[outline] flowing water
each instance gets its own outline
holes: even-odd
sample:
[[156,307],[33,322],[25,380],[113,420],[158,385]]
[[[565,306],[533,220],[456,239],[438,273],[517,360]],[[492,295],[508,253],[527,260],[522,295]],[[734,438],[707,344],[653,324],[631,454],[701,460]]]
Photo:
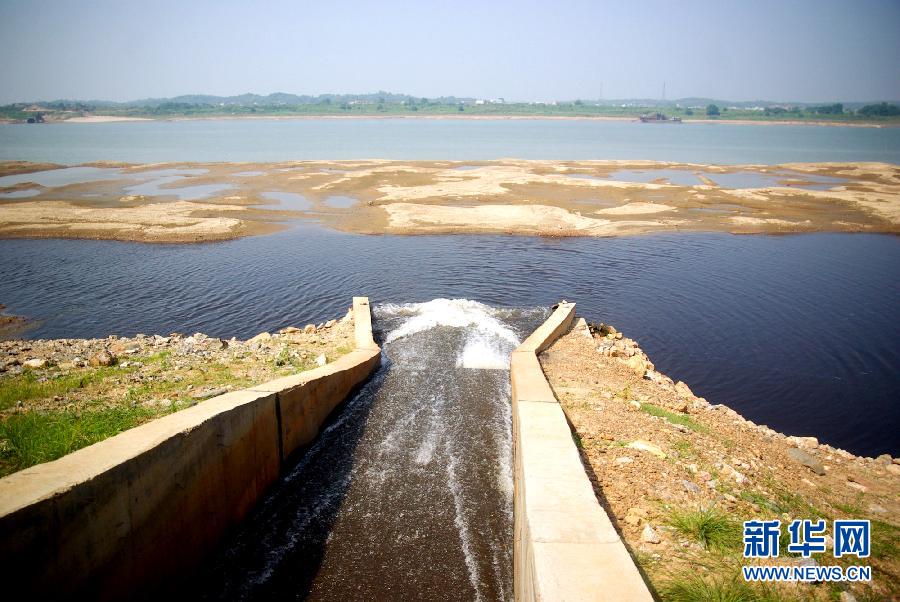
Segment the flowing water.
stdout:
[[295,467],[277,486],[192,583],[197,597],[208,599],[280,599],[307,596],[312,600],[386,599],[453,600],[512,600],[512,490],[510,397],[508,364],[511,351],[550,313],[545,309],[499,309],[469,300],[438,299],[423,303],[374,306],[374,328],[383,348],[383,366],[373,379],[351,399]]

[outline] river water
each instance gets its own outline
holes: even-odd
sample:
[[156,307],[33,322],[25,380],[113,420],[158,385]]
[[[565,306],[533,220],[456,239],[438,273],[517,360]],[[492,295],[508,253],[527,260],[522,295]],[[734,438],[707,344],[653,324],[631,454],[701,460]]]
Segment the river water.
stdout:
[[159,162],[192,161],[247,161],[251,162],[330,159],[483,160],[506,158],[533,159],[618,159],[674,161],[720,164],[838,161],[882,161],[900,164],[900,128],[823,127],[819,126],[755,126],[715,123],[664,125],[611,121],[567,120],[348,119],[297,119],[289,120],[233,120],[157,121],[128,123],[0,125],[0,160],[29,160],[73,164],[94,161]]

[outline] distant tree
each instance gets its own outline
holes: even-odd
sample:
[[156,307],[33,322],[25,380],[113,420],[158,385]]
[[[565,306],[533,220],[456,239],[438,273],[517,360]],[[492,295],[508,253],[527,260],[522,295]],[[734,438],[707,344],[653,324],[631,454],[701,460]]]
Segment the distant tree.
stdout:
[[709,104],[706,109],[706,115],[709,116],[719,116],[720,114],[719,108],[714,104]]
[[458,111],[460,112],[464,112],[464,105],[460,104],[458,107]]
[[809,107],[807,110],[812,113],[821,114],[843,114],[843,103],[834,103],[836,104],[817,106]]
[[581,106],[584,104],[582,100],[578,99],[573,103],[577,106]]
[[386,109],[385,108],[383,103],[379,103],[377,106],[377,110],[382,112]]
[[692,109],[690,108],[686,108],[684,112],[685,112],[685,115],[690,116],[691,116],[694,114]]
[[864,106],[858,110],[858,114],[868,117],[872,117],[876,116],[880,117],[895,116],[900,115],[900,108],[896,105],[885,102],[881,102],[883,103]]

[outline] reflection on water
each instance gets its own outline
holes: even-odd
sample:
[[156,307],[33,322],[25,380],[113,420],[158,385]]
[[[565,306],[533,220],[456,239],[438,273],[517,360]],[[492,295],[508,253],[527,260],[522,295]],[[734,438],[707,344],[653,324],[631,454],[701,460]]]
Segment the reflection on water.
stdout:
[[624,238],[544,239],[508,236],[361,236],[302,226],[278,234],[203,245],[146,245],[106,241],[0,240],[0,299],[11,312],[40,320],[33,337],[75,337],[200,331],[215,336],[248,338],[262,331],[342,316],[352,295],[369,295],[373,303],[424,301],[440,297],[475,299],[495,306],[547,306],[564,298],[578,302],[578,311],[589,320],[608,321],[639,341],[661,370],[690,384],[700,396],[732,406],[752,420],[796,435],[810,435],[857,452],[900,454],[896,425],[900,419],[900,303],[900,237],[857,234],[817,234],[774,237],[683,233]]
[[47,187],[57,187],[74,184],[105,180],[123,179],[120,169],[88,167],[70,167],[65,168],[4,176],[0,177],[0,187],[13,185],[28,182]]
[[351,197],[338,195],[334,195],[326,198],[324,202],[330,207],[345,209],[350,208],[357,204],[357,199]]
[[18,190],[7,192],[0,192],[0,198],[14,199],[21,198],[27,198],[39,195],[41,191],[38,189],[25,189],[23,190]]

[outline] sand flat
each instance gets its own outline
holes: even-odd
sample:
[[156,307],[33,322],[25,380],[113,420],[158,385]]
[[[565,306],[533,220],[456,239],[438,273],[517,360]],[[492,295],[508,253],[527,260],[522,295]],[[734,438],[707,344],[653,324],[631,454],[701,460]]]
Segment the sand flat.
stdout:
[[[27,174],[60,166],[18,162],[0,163],[0,237],[110,238],[154,242],[189,242],[221,240],[269,232],[285,227],[280,221],[313,218],[326,226],[350,232],[399,234],[487,232],[550,236],[610,236],[669,231],[718,231],[744,233],[837,231],[900,232],[900,166],[883,163],[806,163],[728,166],[646,161],[535,161],[508,159],[492,161],[397,161],[393,160],[299,161],[272,163],[161,163],[148,164],[92,163],[118,172],[101,181],[83,180],[34,188],[39,193],[24,200],[1,196],[29,186]],[[745,173],[748,181],[765,181],[766,187],[728,188],[699,177],[696,185],[673,184],[668,178],[675,169],[691,175]],[[127,189],[150,172],[179,174],[140,195]],[[200,200],[173,201],[172,190],[213,190]],[[273,193],[303,195],[305,205],[289,207],[273,199]],[[644,182],[618,180],[617,171],[641,171]],[[823,190],[819,176],[838,179]],[[334,197],[348,200],[335,207]],[[6,182],[2,174],[17,174]]]

